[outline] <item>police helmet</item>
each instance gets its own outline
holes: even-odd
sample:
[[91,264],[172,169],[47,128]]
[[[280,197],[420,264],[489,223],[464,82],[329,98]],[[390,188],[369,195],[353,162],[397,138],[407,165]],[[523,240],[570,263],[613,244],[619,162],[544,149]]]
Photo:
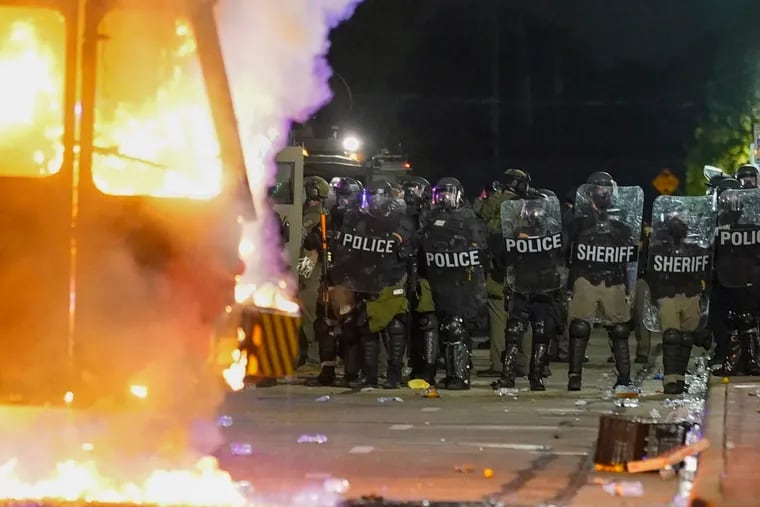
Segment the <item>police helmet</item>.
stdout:
[[342,208],[354,203],[358,203],[359,196],[362,192],[363,188],[362,184],[357,180],[347,177],[336,178],[332,186],[336,195],[337,205]]
[[505,178],[504,185],[505,188],[512,191],[520,196],[524,196],[527,194],[531,181],[530,174],[526,171],[519,169],[507,169],[504,173]]
[[587,180],[587,184],[592,185],[589,191],[591,200],[594,206],[600,210],[606,210],[612,207],[612,199],[616,183],[609,173],[602,171],[591,173]]
[[436,184],[432,191],[433,204],[447,208],[458,208],[462,204],[464,196],[464,190],[460,181],[455,178],[447,177],[439,180]]
[[401,184],[404,190],[404,199],[408,206],[420,206],[425,202],[431,200],[432,191],[430,182],[426,179],[421,177],[416,176],[404,180]]
[[399,184],[394,182],[390,182],[393,197],[396,199],[403,200],[404,198],[405,193],[405,189]]
[[314,201],[327,199],[330,191],[330,186],[326,180],[319,176],[310,176],[304,180],[304,189],[307,202],[308,201]]
[[364,196],[362,204],[363,209],[373,216],[383,216],[387,214],[395,200],[393,187],[389,182],[385,181],[368,183],[364,191]]
[[742,188],[752,189],[758,187],[758,168],[754,165],[749,164],[745,164],[738,168],[735,174],[735,178],[741,182]]
[[681,214],[674,210],[669,213],[665,214],[663,221],[663,227],[665,231],[675,242],[679,242],[684,239],[685,239],[688,233],[688,224],[682,220]]

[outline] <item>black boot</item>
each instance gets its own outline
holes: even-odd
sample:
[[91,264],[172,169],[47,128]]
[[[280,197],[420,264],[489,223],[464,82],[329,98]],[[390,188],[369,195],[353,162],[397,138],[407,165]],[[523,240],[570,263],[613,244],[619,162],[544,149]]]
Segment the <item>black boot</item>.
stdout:
[[580,391],[582,384],[582,373],[586,350],[591,331],[591,327],[589,323],[575,318],[570,324],[569,333],[569,349],[568,353],[569,357],[568,382],[567,391]]
[[335,382],[335,369],[338,353],[338,341],[335,327],[329,320],[322,318],[318,318],[314,324],[315,336],[318,342],[319,353],[321,366],[320,374],[315,378],[307,379],[306,386],[332,386]]
[[760,376],[760,335],[757,331],[757,329],[754,329],[750,332],[746,333],[745,343],[746,341],[747,369],[747,373],[752,376]]
[[388,357],[387,362],[387,368],[386,381],[382,387],[386,389],[396,389],[401,388],[403,360],[406,342],[406,328],[402,320],[397,317],[391,321],[382,334]]
[[543,378],[545,363],[547,359],[546,351],[547,353],[548,344],[544,343],[534,343],[532,345],[532,351],[530,365],[529,379],[531,391],[545,391],[545,387]]
[[[685,384],[682,378],[684,376],[686,365],[683,359],[683,349],[685,348],[682,342],[682,333],[675,329],[668,329],[663,332],[663,391],[667,394],[680,394],[684,391]],[[686,360],[688,363],[688,355]]]
[[617,371],[617,380],[614,387],[631,385],[631,363],[628,339],[630,335],[630,330],[628,324],[616,324],[609,330],[615,364]]
[[501,376],[498,380],[492,383],[492,387],[495,389],[502,388],[515,388],[515,383],[517,368],[517,361],[518,347],[516,343],[511,343],[506,345],[506,349],[503,355],[503,362]]
[[361,341],[363,353],[363,361],[362,368],[364,375],[364,380],[361,387],[370,387],[374,388],[378,387],[378,368],[380,339],[378,334],[374,333],[360,337]]
[[421,378],[434,387],[435,381],[439,351],[439,339],[438,320],[434,312],[420,316],[419,325],[421,333],[423,373]]
[[462,319],[458,317],[452,317],[444,326],[445,337],[444,350],[446,374],[446,378],[441,382],[439,382],[438,387],[450,390],[468,390],[470,386],[471,358],[471,343],[468,331],[465,327]]

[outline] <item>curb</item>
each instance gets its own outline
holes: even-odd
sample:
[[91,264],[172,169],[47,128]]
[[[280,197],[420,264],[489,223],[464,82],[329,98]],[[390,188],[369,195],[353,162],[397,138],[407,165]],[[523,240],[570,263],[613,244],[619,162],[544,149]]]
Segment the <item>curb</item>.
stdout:
[[720,383],[716,383],[710,386],[705,408],[704,429],[704,437],[710,441],[710,447],[699,455],[697,476],[692,488],[689,505],[695,507],[718,506],[722,504],[722,478],[725,468],[724,443],[725,437],[726,401],[728,385]]

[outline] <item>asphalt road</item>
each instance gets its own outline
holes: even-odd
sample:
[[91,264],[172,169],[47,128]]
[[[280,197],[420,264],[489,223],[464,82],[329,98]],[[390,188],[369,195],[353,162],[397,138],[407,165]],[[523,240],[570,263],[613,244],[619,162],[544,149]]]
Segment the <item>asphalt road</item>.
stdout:
[[[663,480],[659,474],[603,474],[594,472],[592,460],[600,415],[622,410],[630,415],[648,415],[653,409],[664,412],[660,381],[653,379],[660,360],[639,377],[644,379],[638,408],[616,408],[609,392],[615,377],[612,366],[606,363],[609,350],[604,336],[593,336],[589,349],[591,360],[586,367],[583,392],[566,392],[566,365],[554,364],[546,393],[529,393],[526,378],[519,381],[517,396],[499,396],[488,386],[493,379],[474,378],[474,387],[468,392],[440,392],[440,399],[427,399],[409,388],[355,393],[339,388],[310,388],[300,385],[280,385],[272,388],[248,390],[230,395],[221,412],[233,421],[225,431],[229,445],[220,457],[223,465],[236,479],[249,481],[260,495],[289,495],[303,490],[320,491],[328,478],[348,480],[347,499],[373,495],[399,501],[487,501],[518,506],[667,506],[678,490],[677,480]],[[644,497],[613,496],[603,490],[599,481],[641,481]],[[326,435],[326,443],[297,443],[300,435]],[[487,351],[476,351],[475,370],[486,367]],[[380,403],[377,398],[398,396],[404,401]],[[251,453],[245,456],[245,446],[249,445]],[[329,394],[327,402],[316,400]],[[234,447],[244,455],[230,452]]]

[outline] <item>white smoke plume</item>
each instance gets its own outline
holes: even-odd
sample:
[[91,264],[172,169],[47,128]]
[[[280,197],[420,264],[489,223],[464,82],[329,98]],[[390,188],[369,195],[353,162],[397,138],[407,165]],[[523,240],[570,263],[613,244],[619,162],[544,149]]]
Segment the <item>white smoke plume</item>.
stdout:
[[[256,246],[245,261],[247,270],[243,276],[244,283],[256,284],[279,281],[283,277],[282,254],[279,248],[278,229],[267,203],[267,190],[274,181],[275,169],[274,157],[287,143],[291,122],[302,122],[332,98],[328,83],[331,72],[326,57],[329,47],[329,31],[351,16],[361,0],[222,0],[216,9],[225,62],[229,76],[251,188],[258,215],[256,223],[245,229],[244,234]],[[301,188],[295,188],[295,199],[301,198]]]

